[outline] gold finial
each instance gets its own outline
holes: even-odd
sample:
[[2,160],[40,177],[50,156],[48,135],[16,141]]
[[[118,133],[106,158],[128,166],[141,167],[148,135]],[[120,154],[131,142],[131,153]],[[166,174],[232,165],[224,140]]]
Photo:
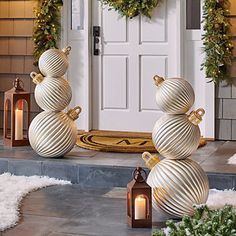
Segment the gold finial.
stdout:
[[160,86],[162,82],[164,82],[165,79],[164,78],[157,75],[156,74],[153,78],[154,82],[155,80],[155,85],[158,86]]
[[145,165],[150,169],[152,169],[159,161],[160,163],[160,158],[156,155],[152,155],[148,152],[144,152],[142,155],[142,159],[145,161]]
[[192,111],[188,116],[189,121],[193,123],[193,124],[197,126],[202,120],[203,115],[204,117],[205,111],[205,110],[201,108],[197,109],[196,111]]
[[35,73],[37,72],[32,72],[31,71],[30,76],[33,80],[34,83],[37,84],[41,83],[44,79],[44,77],[40,74]]
[[80,114],[82,110],[81,107],[78,106],[74,108],[69,110],[67,113],[67,114],[74,122],[77,118],[78,120],[79,114]]
[[71,50],[71,46],[69,46],[67,47],[62,49],[62,51],[66,56],[69,55],[69,54]]

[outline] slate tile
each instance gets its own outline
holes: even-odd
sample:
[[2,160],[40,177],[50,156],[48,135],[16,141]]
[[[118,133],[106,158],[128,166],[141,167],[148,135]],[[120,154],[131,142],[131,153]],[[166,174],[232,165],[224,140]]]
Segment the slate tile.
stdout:
[[46,161],[42,162],[42,175],[43,175],[56,178],[70,181],[73,183],[77,183],[78,179],[77,176],[78,172],[78,168],[77,165],[71,163],[71,164],[64,162],[59,162],[55,161],[51,160],[53,161]]
[[23,215],[20,220],[20,224],[11,229],[7,230],[1,234],[3,235],[1,236],[45,236],[53,232],[53,229],[66,222],[67,219],[62,218],[50,217],[41,216],[27,215]]
[[210,188],[215,188],[221,190],[227,189],[231,189],[235,187],[234,179],[232,175],[228,175],[212,174],[208,174],[209,184],[210,184]]
[[95,166],[80,165],[79,168],[79,181],[80,185],[84,186],[97,187],[125,187],[132,177],[132,172],[135,168],[123,167],[115,167],[103,166],[99,166],[99,168]]
[[40,161],[24,160],[9,160],[8,163],[8,171],[13,174],[18,175],[32,176],[33,175],[41,175],[41,163]]
[[0,174],[5,173],[3,172],[8,172],[8,161],[6,160],[1,160],[0,158]]

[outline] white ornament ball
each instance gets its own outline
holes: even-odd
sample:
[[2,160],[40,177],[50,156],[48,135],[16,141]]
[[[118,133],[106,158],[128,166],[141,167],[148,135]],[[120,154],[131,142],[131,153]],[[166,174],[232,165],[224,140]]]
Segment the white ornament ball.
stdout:
[[39,61],[39,68],[41,72],[44,76],[51,77],[59,77],[63,76],[66,72],[68,68],[69,63],[68,61],[68,57],[67,57],[71,49],[71,47],[67,47],[67,48],[61,50],[57,49],[50,49],[46,51],[40,56]]
[[70,102],[72,97],[72,93],[71,88],[69,84],[66,80],[61,77],[55,77],[57,78],[49,77],[44,77],[40,74],[35,74],[37,73],[33,72],[29,75],[33,78],[33,82],[37,84],[35,88],[35,99],[37,103],[43,110],[50,111],[59,111],[63,110],[68,106]]
[[33,148],[35,152],[44,157],[60,157],[64,155],[70,151],[74,146],[76,142],[77,138],[77,128],[74,120],[78,118],[78,116],[81,111],[81,107],[76,107],[75,109],[71,110],[67,113],[61,112],[50,112],[44,111],[38,114],[33,120],[30,125],[29,130],[29,139],[31,147]]
[[199,164],[190,159],[180,160],[174,160],[164,159],[154,166],[148,176],[147,183],[152,187],[152,191],[153,199],[152,197],[153,206],[156,210],[160,209],[166,213],[172,216],[179,217],[183,217],[185,214],[190,216],[194,214],[194,210],[193,205],[197,205],[206,203],[208,197],[209,189],[209,184],[207,176]]
[[201,135],[200,130],[198,125],[202,119],[202,117],[205,113],[203,109],[199,109],[195,112],[194,110],[190,115],[182,114],[184,115],[174,115],[166,114],[161,117],[156,123],[153,130],[152,135],[153,144],[159,153],[163,156],[167,158],[174,159],[183,159],[191,155],[198,147]]
[[157,86],[156,97],[156,101],[160,109],[164,112],[170,114],[183,114],[189,111],[189,110],[192,106],[194,103],[195,98],[194,91],[191,85],[185,80],[181,78],[176,78],[162,79],[164,78],[158,76],[154,76],[155,83]]

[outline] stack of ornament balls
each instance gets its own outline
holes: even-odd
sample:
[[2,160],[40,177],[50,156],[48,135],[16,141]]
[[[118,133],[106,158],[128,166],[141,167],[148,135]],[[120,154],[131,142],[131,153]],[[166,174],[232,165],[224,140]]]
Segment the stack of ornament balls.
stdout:
[[186,114],[194,103],[195,97],[193,89],[189,83],[185,80],[180,78],[176,78],[164,79],[158,76],[154,76],[155,83],[157,87],[156,97],[156,101],[160,109],[165,113],[155,124],[152,134],[152,139],[156,149],[164,158],[161,162],[158,157],[147,152],[143,153],[142,157],[146,162],[147,167],[151,169],[147,182],[152,188],[153,204],[154,208],[160,211],[164,212],[173,217],[182,217],[185,215],[193,215],[194,211],[193,205],[197,205],[206,203],[209,191],[209,184],[207,176],[199,164],[188,158],[198,147],[200,139],[200,130],[198,125],[201,121],[205,111],[201,108],[192,112],[188,115]]
[[35,90],[35,99],[40,108],[44,110],[35,117],[31,123],[29,129],[29,139],[31,147],[41,156],[48,157],[60,157],[69,152],[75,145],[77,138],[77,128],[74,121],[78,118],[81,111],[79,106],[72,109],[65,113],[63,111],[70,103],[72,96],[71,88],[67,81],[62,77],[67,71],[69,63],[67,57],[72,47],[68,47],[62,50],[56,49],[50,49],[44,52],[39,59],[39,68],[42,75],[32,72],[30,75],[36,85]]

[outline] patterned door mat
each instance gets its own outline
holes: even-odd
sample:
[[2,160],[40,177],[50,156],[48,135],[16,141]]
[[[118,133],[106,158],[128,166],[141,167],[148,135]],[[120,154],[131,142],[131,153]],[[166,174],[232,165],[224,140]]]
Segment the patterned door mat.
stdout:
[[[114,134],[109,133],[93,132],[87,132],[89,133],[85,133],[78,135],[77,143],[76,143],[79,147],[87,149],[99,151],[104,152],[111,152],[134,153],[141,153],[145,151],[152,152],[156,152],[156,150],[154,146],[153,145],[151,137],[146,135],[144,137],[138,136]],[[206,143],[205,139],[201,139],[199,146],[202,146],[206,144]]]

